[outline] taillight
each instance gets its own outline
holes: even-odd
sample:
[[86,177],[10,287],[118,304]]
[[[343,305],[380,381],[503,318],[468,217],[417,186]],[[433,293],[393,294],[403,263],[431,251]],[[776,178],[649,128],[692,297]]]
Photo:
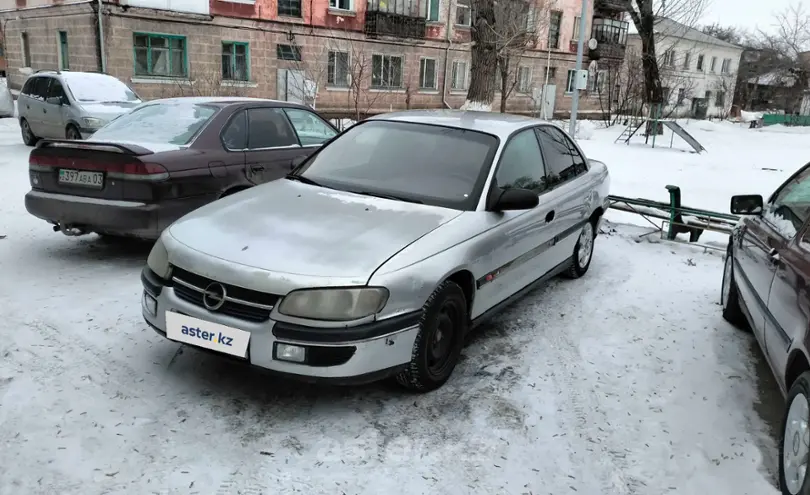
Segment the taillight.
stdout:
[[106,166],[107,177],[128,180],[161,181],[169,177],[168,171],[161,165],[154,163],[131,162],[120,164],[111,164]]
[[32,153],[29,157],[29,171],[48,171],[54,168],[63,168],[68,169],[105,172],[107,176],[112,179],[147,181],[159,181],[166,180],[169,176],[168,171],[162,165],[155,163],[146,163],[138,161],[120,162],[108,162],[96,159],[57,157],[37,156]]

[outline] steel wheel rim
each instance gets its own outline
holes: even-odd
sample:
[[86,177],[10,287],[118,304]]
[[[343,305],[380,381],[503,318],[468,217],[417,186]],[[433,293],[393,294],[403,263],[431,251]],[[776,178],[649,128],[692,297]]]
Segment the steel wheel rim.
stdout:
[[458,334],[457,318],[458,312],[454,305],[450,304],[445,304],[440,310],[435,331],[430,336],[430,342],[428,342],[427,355],[428,372],[435,377],[440,377],[444,375],[452,363],[451,358]]
[[786,486],[791,495],[798,495],[804,483],[808,465],[808,453],[810,453],[810,428],[807,424],[810,420],[810,407],[804,394],[799,393],[795,396],[791,402],[786,421],[783,442],[783,474]]
[[588,222],[582,229],[579,240],[578,262],[578,266],[584,269],[588,264],[592,255],[594,237],[593,226]]
[[32,136],[29,125],[27,121],[23,121],[22,128],[23,133],[26,141],[30,141],[32,137]]
[[71,127],[71,128],[68,129],[67,135],[68,139],[74,140],[78,140],[82,139],[78,131]]
[[723,308],[726,308],[728,303],[730,293],[731,283],[731,269],[732,259],[730,254],[726,256],[723,278],[721,293],[721,301]]

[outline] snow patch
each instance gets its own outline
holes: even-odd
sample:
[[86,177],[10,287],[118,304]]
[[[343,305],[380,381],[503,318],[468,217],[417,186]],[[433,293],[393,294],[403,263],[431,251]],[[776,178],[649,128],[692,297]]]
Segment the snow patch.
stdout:
[[492,104],[490,103],[481,102],[466,100],[464,104],[460,108],[461,110],[470,111],[475,111],[492,112]]
[[577,122],[576,137],[579,140],[590,140],[594,135],[596,128],[592,121],[588,120],[583,120]]

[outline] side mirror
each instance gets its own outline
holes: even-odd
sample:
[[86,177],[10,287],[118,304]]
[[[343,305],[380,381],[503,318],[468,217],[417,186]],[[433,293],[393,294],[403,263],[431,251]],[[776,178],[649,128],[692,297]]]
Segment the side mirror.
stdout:
[[62,98],[58,97],[48,97],[50,98],[46,98],[46,103],[59,106],[63,105],[63,101]]
[[745,215],[758,215],[763,213],[763,199],[761,195],[738,195],[732,197],[730,209],[732,214]]
[[503,189],[490,209],[494,211],[528,210],[536,207],[539,203],[539,197],[535,192],[525,189],[513,188]]

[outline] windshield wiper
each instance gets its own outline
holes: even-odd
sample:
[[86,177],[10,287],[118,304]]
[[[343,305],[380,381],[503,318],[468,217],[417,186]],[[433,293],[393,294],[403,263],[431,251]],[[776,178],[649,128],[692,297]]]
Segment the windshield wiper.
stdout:
[[289,180],[298,181],[310,185],[332,189],[334,189],[323,185],[307,177],[301,175],[293,174],[288,174],[284,177]]
[[417,204],[423,204],[423,202],[412,198],[408,198],[400,196],[366,191],[349,191],[356,194],[387,199],[405,202]]

